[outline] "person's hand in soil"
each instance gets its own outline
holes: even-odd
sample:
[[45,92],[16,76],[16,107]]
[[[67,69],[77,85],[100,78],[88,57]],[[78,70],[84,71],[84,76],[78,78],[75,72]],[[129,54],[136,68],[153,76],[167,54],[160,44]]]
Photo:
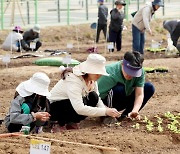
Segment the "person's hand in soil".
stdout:
[[108,116],[115,117],[113,118],[118,117],[120,116],[120,112],[119,112],[114,108],[107,108],[106,111],[106,115]]
[[37,113],[33,113],[33,116],[35,120],[46,121],[48,121],[50,117],[50,114],[47,112],[35,112]]
[[132,119],[140,120],[140,116],[138,112],[130,112],[128,115],[129,118]]

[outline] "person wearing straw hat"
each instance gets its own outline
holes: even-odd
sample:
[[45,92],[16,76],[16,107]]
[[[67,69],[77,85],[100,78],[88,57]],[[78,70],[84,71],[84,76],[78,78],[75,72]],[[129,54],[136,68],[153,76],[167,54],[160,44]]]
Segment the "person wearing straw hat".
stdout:
[[155,90],[153,85],[149,82],[145,82],[145,74],[144,70],[142,66],[144,59],[142,55],[138,52],[126,52],[122,61],[110,64],[106,66],[106,70],[109,75],[110,76],[102,76],[98,81],[98,87],[100,95],[100,96],[106,106],[115,108],[119,111],[122,111],[121,117],[117,119],[119,120],[123,120],[123,118],[128,117],[133,118],[140,119],[139,111],[144,107],[147,102],[152,96],[153,95]]
[[101,30],[103,30],[104,36],[106,41],[107,37],[106,39],[107,35],[106,37],[107,33],[107,21],[108,13],[108,9],[106,5],[104,5],[104,0],[98,0],[99,5],[98,10],[98,19],[97,30],[96,39],[96,43],[100,42],[99,41],[99,38]]
[[154,13],[159,9],[159,8],[164,6],[162,0],[154,0],[150,5],[148,4],[139,10],[137,12],[134,17],[133,21],[132,22],[132,29],[133,45],[132,44],[133,51],[137,51],[141,53],[142,54],[144,54],[145,35],[145,31],[146,31],[151,35],[152,35],[152,31],[150,27],[150,22]]
[[21,46],[23,38],[22,33],[23,35],[23,31],[20,26],[15,26],[13,30],[9,34],[2,45],[2,49],[8,51],[15,51],[19,52],[21,50]]
[[[24,48],[24,50],[29,51],[37,51],[42,45],[41,41],[40,40],[40,35],[39,37],[40,33],[40,26],[39,24],[35,24],[33,28],[24,32],[23,38],[24,42],[28,45],[29,48]],[[35,43],[35,47],[33,48],[31,48],[31,43]]]
[[11,102],[11,107],[10,105],[9,113],[5,118],[5,124],[9,132],[18,132],[21,130],[22,126],[29,126],[31,132],[32,128],[37,133],[39,133],[42,129],[41,125],[42,126],[45,122],[49,120],[50,114],[48,113],[49,111],[49,103],[46,97],[51,95],[48,89],[50,83],[50,79],[49,78],[46,74],[41,72],[36,72],[30,79],[25,81],[21,83],[17,86],[16,91],[14,98]]
[[123,24],[123,20],[125,16],[123,12],[122,11],[123,6],[127,5],[126,4],[124,0],[119,0],[115,1],[116,8],[115,8],[110,11],[111,19],[109,27],[109,42],[113,42],[115,47],[116,44],[116,48],[118,52],[119,51],[121,50],[122,36]]
[[87,117],[96,117],[105,116],[118,117],[120,116],[119,112],[115,109],[106,107],[103,103],[99,96],[96,80],[101,76],[109,76],[105,69],[105,63],[106,61],[104,57],[98,54],[89,54],[86,61],[83,62],[73,68],[67,68],[62,72],[61,76],[61,80],[54,86],[50,92],[51,96],[48,98],[50,102],[50,107],[51,121],[57,121],[57,124],[54,124],[50,132],[60,132],[67,129],[79,129],[79,122]]

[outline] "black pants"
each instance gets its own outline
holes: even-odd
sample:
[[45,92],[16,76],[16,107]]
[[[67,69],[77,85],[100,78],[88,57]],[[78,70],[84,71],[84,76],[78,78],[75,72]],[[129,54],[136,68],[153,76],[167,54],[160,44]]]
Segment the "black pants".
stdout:
[[[21,124],[18,124],[10,123],[8,127],[8,130],[10,133],[15,132],[19,132],[21,130],[22,126],[25,126]],[[30,131],[35,127],[35,123],[33,121],[30,125]]]
[[[67,99],[65,100],[57,101],[50,104],[50,110],[51,118],[50,120],[54,121],[58,121],[58,122],[60,126],[64,126],[66,124],[71,122],[78,123],[82,120],[84,120],[87,116],[77,114],[77,113],[74,109],[69,99]],[[99,98],[96,92],[90,92],[88,96],[84,98],[83,97],[83,102],[85,105],[95,107],[97,105]]]
[[[33,51],[37,51],[42,45],[43,44],[39,41],[37,41],[36,44],[36,48],[34,50],[33,48]],[[28,51],[32,51],[32,50],[31,48],[23,48],[24,50]],[[32,40],[26,42],[26,45],[27,43],[29,47],[30,47],[30,43],[31,41]]]
[[[8,127],[8,131],[12,133],[13,132],[19,132],[21,130],[22,126],[25,126],[21,124],[18,124],[10,123]],[[38,120],[36,121],[31,123],[30,126],[30,131],[32,131],[36,125],[37,128],[38,127],[44,126],[47,125],[47,122],[43,122]]]
[[99,38],[101,30],[103,30],[104,36],[106,41],[107,37],[106,39],[107,28],[107,24],[98,24],[97,29],[96,42],[98,43],[99,42]]
[[117,31],[119,32],[112,31],[114,30],[109,29],[109,42],[113,42],[115,47],[116,44],[116,48],[118,52],[119,51],[121,50],[122,38],[122,30]]
[[[27,104],[29,108],[30,113],[24,113],[23,109],[21,112],[23,114],[30,114],[31,110],[32,111],[35,113],[42,110],[43,112],[45,108],[46,110],[44,111],[49,112],[49,102],[46,98],[46,97],[41,96],[40,98],[38,95],[34,94],[33,95],[25,97],[25,101],[23,103]],[[8,127],[8,131],[11,132],[19,132],[21,130],[22,126],[25,126],[22,124],[14,123],[10,123]],[[36,121],[29,124],[30,126],[30,131],[36,126],[38,127],[43,126],[47,123],[39,120],[36,120]],[[16,93],[15,95],[17,95]]]
[[[125,87],[124,85],[119,83],[112,89],[112,101],[111,103],[108,102],[108,96],[104,99],[103,100],[104,104],[110,107],[116,108],[119,111],[123,110],[125,111],[121,114],[127,116],[132,110],[134,106],[135,96],[135,91],[134,91],[128,96],[127,97],[125,91]],[[146,82],[144,86],[144,97],[143,102],[139,111],[145,106],[148,101],[152,96],[154,94],[155,90],[154,86],[149,82]],[[110,105],[108,104],[112,104]]]

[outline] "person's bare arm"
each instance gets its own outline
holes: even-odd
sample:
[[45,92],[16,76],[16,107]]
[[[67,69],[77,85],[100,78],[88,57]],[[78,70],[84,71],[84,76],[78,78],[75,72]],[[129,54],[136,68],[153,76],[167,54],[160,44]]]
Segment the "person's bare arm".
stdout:
[[143,87],[136,87],[135,90],[135,100],[133,110],[129,113],[129,117],[132,118],[136,118],[138,115],[138,120],[139,118],[138,114],[139,116],[139,110],[142,104],[144,96],[144,92]]

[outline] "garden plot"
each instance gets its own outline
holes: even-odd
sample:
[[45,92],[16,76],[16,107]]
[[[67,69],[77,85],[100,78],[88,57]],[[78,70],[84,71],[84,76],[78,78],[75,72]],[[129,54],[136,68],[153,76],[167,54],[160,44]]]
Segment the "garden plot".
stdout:
[[[99,118],[88,118],[80,123],[80,129],[56,134],[49,133],[48,129],[42,134],[34,135],[38,137],[53,139],[48,141],[51,142],[51,153],[58,154],[80,154],[78,153],[87,154],[110,154],[139,153],[137,154],[146,153],[151,153],[176,154],[180,153],[180,136],[178,133],[180,120],[178,118],[180,110],[180,93],[179,95],[180,87],[179,81],[180,79],[180,58],[165,58],[165,55],[156,53],[145,52],[145,58],[144,67],[161,67],[168,68],[168,72],[162,73],[146,73],[146,81],[150,81],[155,85],[156,91],[153,97],[140,113],[142,117],[142,121],[134,121],[127,119],[122,122],[117,126],[116,125],[110,126],[106,126],[101,123]],[[50,88],[52,88],[60,78],[58,67],[37,66],[32,63],[39,58],[37,57],[31,57],[33,58],[12,59],[7,68],[0,59],[0,114],[3,118],[7,112],[15,91],[15,87],[21,82],[29,78],[34,72],[41,71],[47,73],[51,80]],[[65,37],[66,28],[63,28],[56,27],[51,29],[48,34],[46,29],[42,30],[42,34],[44,38],[44,44],[41,50],[50,49],[63,49],[66,45],[68,40],[76,40],[74,35],[68,35]],[[15,154],[28,154],[30,147],[30,139],[21,137],[8,137],[4,138],[0,138],[0,154],[4,154],[8,153]],[[73,43],[74,47],[71,52],[72,54],[72,58],[81,61],[85,60],[88,54],[85,49],[86,49],[92,45],[91,37],[88,39],[83,36],[91,36],[91,33],[87,26],[82,26],[83,32],[80,36],[81,43],[79,52],[76,47],[76,42]],[[131,36],[128,31],[123,34],[129,37],[123,38],[123,48],[122,52],[104,53],[104,47],[103,36],[99,45],[98,46],[99,52],[105,56],[109,63],[113,61],[120,60],[125,52],[126,51],[131,49]],[[0,127],[0,133],[8,133],[2,124]],[[156,40],[161,40],[166,34],[162,35],[158,34],[156,36]],[[65,143],[70,142],[81,143],[80,145]],[[108,147],[107,149],[101,149],[97,146]],[[0,54],[6,54],[4,51],[0,50]],[[66,141],[64,143],[55,141],[55,140]],[[87,144],[93,145],[92,147],[82,145]],[[55,38],[55,36],[59,38],[58,42]],[[13,57],[19,54],[13,53]],[[118,150],[109,150],[108,148],[116,149]],[[3,32],[2,39],[3,38],[5,34]],[[172,114],[176,117],[174,120]],[[68,29],[73,28],[71,25]],[[153,38],[149,38],[150,41]],[[44,54],[42,51],[40,54]]]

